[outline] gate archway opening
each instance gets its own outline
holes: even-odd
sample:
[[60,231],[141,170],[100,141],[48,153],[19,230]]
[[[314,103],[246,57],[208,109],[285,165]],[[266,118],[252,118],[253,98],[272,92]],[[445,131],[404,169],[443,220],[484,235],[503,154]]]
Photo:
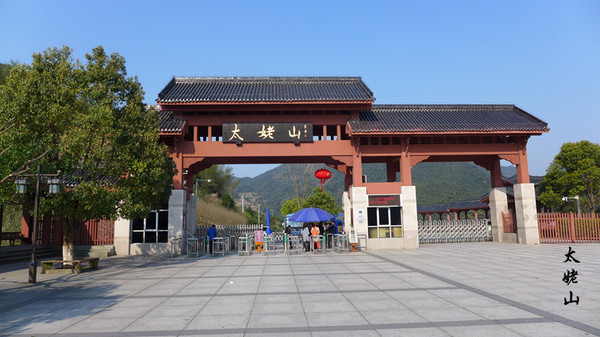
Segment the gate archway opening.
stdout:
[[[539,243],[535,210],[535,193],[529,179],[526,145],[529,137],[549,132],[546,123],[513,105],[375,105],[373,93],[359,77],[200,77],[188,78],[178,77],[172,79],[159,94],[157,101],[160,108],[160,141],[168,145],[179,173],[174,178],[174,189],[170,207],[170,217],[184,219],[191,181],[184,180],[183,173],[193,174],[213,164],[260,164],[320,162],[344,174],[343,204],[345,223],[357,233],[367,235],[369,249],[399,248],[404,249],[418,248],[416,191],[412,181],[411,168],[422,162],[472,161],[489,170],[491,183],[490,204],[495,240],[501,238],[501,215],[507,207],[506,192],[502,186],[500,160],[507,160],[516,165],[518,183],[514,186],[520,243]],[[372,233],[382,233],[388,230],[377,224],[373,232],[373,216],[368,208],[377,207],[399,208],[402,228],[397,236],[375,237]],[[362,163],[382,163],[386,165],[387,179],[383,182],[363,181]],[[184,223],[172,232],[183,232]],[[383,210],[377,217],[385,217]]]

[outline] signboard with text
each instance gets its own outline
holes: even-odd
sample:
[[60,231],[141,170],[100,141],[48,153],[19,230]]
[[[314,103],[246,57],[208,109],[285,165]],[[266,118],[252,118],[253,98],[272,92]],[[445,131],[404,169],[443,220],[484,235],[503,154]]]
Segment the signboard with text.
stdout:
[[275,143],[288,142],[296,143],[303,142],[313,142],[313,124],[309,122],[277,123],[222,123],[222,135],[223,143],[254,143],[271,142]]
[[369,206],[373,207],[380,206],[401,206],[401,200],[400,195],[369,195],[368,198],[369,202]]

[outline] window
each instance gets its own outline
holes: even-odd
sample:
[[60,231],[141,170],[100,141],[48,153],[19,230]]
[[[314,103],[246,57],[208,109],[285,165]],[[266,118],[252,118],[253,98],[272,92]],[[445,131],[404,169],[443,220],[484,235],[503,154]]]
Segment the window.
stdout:
[[397,238],[402,237],[401,218],[400,212],[401,208],[396,206],[394,207],[367,207],[368,229],[369,238]]
[[151,211],[146,218],[140,218],[132,220],[132,243],[157,243],[168,242],[168,210]]

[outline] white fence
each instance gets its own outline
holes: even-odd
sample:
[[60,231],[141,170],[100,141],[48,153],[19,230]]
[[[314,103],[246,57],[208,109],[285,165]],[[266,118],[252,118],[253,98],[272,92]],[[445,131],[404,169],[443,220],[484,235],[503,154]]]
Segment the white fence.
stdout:
[[491,222],[487,219],[465,219],[461,220],[419,220],[418,226],[419,240],[419,244],[434,243],[469,242],[492,241]]

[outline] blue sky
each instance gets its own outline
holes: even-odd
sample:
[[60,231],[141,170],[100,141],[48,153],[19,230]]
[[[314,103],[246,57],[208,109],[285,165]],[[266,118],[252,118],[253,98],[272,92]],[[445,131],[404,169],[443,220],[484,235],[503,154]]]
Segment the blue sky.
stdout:
[[[529,166],[532,174],[542,175],[564,142],[587,140],[600,143],[600,1],[362,1],[77,1],[0,1],[0,62],[31,62],[31,55],[49,47],[67,45],[74,49],[74,57],[81,59],[97,45],[126,57],[129,76],[137,75],[145,90],[147,103],[154,103],[158,93],[173,76],[361,76],[374,93],[377,103],[436,104],[514,104],[548,123],[551,130],[549,134],[531,138],[528,144]],[[253,176],[272,166],[238,166],[233,170],[237,176]]]

